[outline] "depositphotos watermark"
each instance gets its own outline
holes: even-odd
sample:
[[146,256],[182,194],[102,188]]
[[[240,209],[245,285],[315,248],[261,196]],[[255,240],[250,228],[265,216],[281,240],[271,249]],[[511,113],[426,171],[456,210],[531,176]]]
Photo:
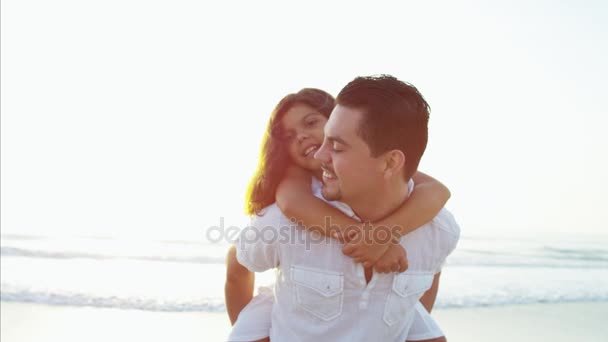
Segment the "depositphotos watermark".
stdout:
[[397,225],[391,227],[380,225],[374,226],[369,223],[363,223],[346,227],[342,227],[332,222],[332,218],[327,215],[324,219],[325,226],[311,226],[305,227],[301,221],[291,220],[278,220],[276,225],[255,224],[244,227],[233,226],[225,227],[224,217],[220,217],[220,225],[207,228],[205,233],[207,241],[213,243],[227,242],[231,244],[253,244],[257,243],[270,244],[282,244],[305,245],[308,250],[312,244],[330,243],[330,237],[336,234],[347,238],[349,242],[360,244],[367,244],[378,243],[385,244],[397,240],[398,234],[403,228]]

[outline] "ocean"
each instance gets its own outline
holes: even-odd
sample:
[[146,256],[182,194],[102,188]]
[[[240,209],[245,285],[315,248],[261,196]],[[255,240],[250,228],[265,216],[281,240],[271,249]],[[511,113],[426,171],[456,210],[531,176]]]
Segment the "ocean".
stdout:
[[[6,302],[29,303],[66,306],[109,308],[172,312],[225,312],[223,295],[225,274],[224,258],[228,245],[224,243],[125,239],[93,237],[55,237],[16,235],[1,235],[1,301]],[[608,236],[580,236],[563,234],[542,238],[523,237],[493,238],[478,236],[462,236],[456,251],[450,256],[444,268],[436,308],[484,307],[517,304],[580,302],[608,302]],[[273,282],[274,270],[257,275],[256,285],[269,285]]]

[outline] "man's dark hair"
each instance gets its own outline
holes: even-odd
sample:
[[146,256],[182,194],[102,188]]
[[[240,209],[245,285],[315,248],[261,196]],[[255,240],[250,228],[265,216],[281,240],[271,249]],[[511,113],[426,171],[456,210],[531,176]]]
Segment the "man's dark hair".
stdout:
[[405,170],[406,179],[410,179],[416,171],[427,144],[428,138],[428,124],[430,107],[418,90],[413,85],[400,81],[391,75],[381,75],[377,76],[358,77],[345,86],[337,96],[336,103],[346,107],[363,110],[364,114],[360,123],[359,134],[368,145],[374,158],[388,151],[396,149],[401,150],[406,157]]

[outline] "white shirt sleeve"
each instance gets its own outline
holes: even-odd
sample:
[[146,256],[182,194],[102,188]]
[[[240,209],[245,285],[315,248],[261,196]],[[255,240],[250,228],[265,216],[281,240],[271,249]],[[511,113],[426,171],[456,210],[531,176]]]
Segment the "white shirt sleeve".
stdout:
[[415,313],[414,320],[410,329],[406,341],[416,341],[433,339],[444,336],[444,334],[438,325],[428,312],[420,302],[417,302],[415,309]]
[[447,209],[442,209],[433,221],[442,232],[438,235],[439,253],[438,258],[439,262],[434,270],[435,274],[439,273],[445,265],[447,257],[453,252],[456,247],[460,237],[460,228],[452,214]]
[[239,263],[253,272],[262,272],[272,268],[276,268],[279,264],[279,251],[280,229],[279,225],[280,221],[278,208],[274,209],[271,205],[265,212],[263,216],[259,216],[255,215],[252,219],[249,226],[242,230],[235,244],[237,252],[236,256]]

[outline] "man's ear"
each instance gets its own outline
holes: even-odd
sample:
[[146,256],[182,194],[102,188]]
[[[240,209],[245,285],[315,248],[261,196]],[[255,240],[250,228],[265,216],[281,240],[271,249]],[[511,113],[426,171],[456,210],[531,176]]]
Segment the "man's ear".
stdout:
[[385,158],[385,178],[390,178],[396,175],[402,175],[405,166],[406,160],[405,156],[403,152],[399,150],[391,150],[386,153]]

